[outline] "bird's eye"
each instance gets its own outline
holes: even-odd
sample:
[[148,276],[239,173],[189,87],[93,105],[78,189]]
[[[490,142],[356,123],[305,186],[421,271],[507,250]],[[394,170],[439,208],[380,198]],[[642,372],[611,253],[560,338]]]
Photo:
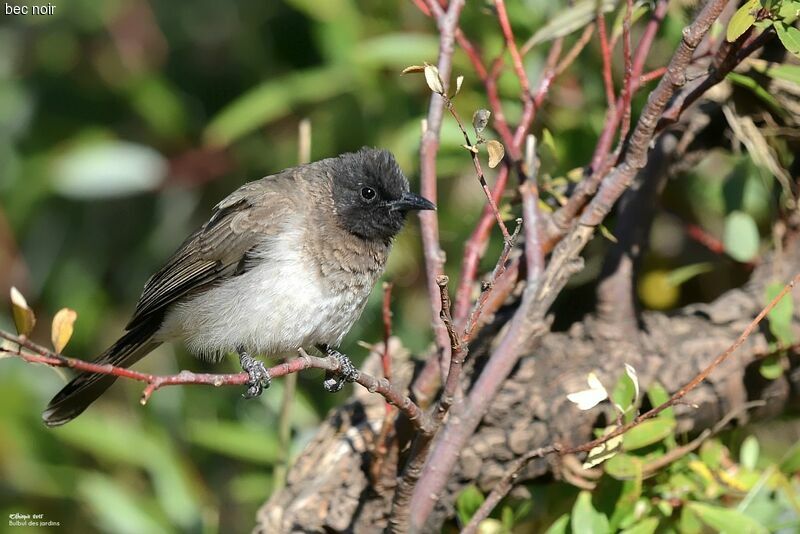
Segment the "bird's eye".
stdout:
[[363,199],[369,201],[373,200],[376,196],[376,194],[375,190],[369,187],[363,187],[360,193]]

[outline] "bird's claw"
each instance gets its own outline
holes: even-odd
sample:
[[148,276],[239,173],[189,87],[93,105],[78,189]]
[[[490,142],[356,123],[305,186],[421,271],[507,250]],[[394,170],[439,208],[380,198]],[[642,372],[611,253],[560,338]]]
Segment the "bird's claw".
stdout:
[[327,348],[325,351],[328,357],[335,358],[339,363],[339,367],[337,371],[327,371],[323,385],[326,391],[331,393],[335,393],[341,390],[345,382],[354,382],[358,380],[359,376],[359,372],[347,356],[333,349]]
[[246,392],[241,395],[248,399],[257,397],[261,395],[264,389],[269,388],[271,381],[271,377],[269,372],[263,362],[251,356],[245,352],[240,352],[240,363],[243,371],[247,372],[249,376],[248,387]]

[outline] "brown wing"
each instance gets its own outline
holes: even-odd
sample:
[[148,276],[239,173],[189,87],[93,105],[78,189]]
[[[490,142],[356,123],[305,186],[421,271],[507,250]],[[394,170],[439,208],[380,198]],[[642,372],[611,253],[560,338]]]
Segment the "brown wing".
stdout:
[[146,319],[187,294],[244,271],[246,267],[247,254],[264,239],[281,231],[290,217],[297,214],[295,203],[297,195],[293,176],[287,172],[246,184],[215,206],[211,219],[185,241],[167,263],[147,281],[133,316],[126,329],[130,330]]

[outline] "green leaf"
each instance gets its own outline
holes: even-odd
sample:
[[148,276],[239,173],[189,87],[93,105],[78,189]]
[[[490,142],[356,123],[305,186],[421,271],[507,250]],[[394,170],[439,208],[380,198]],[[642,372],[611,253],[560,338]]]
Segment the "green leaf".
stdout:
[[683,506],[681,510],[680,518],[677,525],[678,531],[682,534],[701,534],[703,531],[703,524],[697,516],[689,507]]
[[676,425],[675,420],[664,418],[655,418],[644,422],[625,433],[623,439],[623,446],[626,451],[635,450],[661,441],[672,433]]
[[713,270],[713,265],[709,262],[703,262],[684,266],[671,271],[668,275],[668,279],[671,284],[678,286],[699,275]]
[[778,17],[788,24],[790,24],[800,16],[800,2],[798,1],[783,0],[778,11]]
[[781,42],[788,51],[793,54],[800,57],[800,29],[793,26],[790,26],[780,22],[775,22],[774,27]]
[[567,534],[570,520],[570,515],[565,513],[552,523],[545,533],[546,534]]
[[768,530],[763,526],[746,515],[734,509],[711,505],[698,502],[690,502],[687,506],[708,526],[724,534],[730,533],[731,534],[745,532],[749,534],[767,534]]
[[733,211],[725,218],[725,227],[723,237],[723,243],[726,253],[736,260],[742,262],[747,262],[752,260],[758,252],[760,238],[756,224],[752,217],[747,213],[740,211]]
[[768,105],[777,111],[783,113],[783,110],[780,104],[774,96],[757,81],[751,77],[746,75],[733,72],[726,74],[726,79],[737,85],[747,88]]
[[456,509],[462,525],[466,525],[485,500],[485,497],[475,485],[468,485],[458,496],[456,502]]
[[791,475],[793,475],[800,471],[800,441],[798,441],[786,452],[780,462],[780,468],[782,472]]
[[643,461],[639,458],[630,454],[620,453],[607,461],[604,465],[605,472],[610,476],[618,480],[632,480],[637,478],[641,478],[643,470]]
[[619,534],[653,534],[656,530],[658,526],[659,522],[658,518],[653,517],[649,517],[644,519],[636,525],[632,527],[625,529]]
[[699,453],[700,459],[709,469],[718,469],[721,465],[726,452],[725,448],[718,439],[710,439],[702,444]]
[[787,64],[773,63],[764,60],[756,59],[752,59],[747,62],[757,71],[772,78],[778,79],[790,82],[795,84],[800,85],[800,66]]
[[305,70],[266,82],[252,89],[239,97],[217,114],[207,127],[203,135],[209,144],[223,146],[228,145],[263,125],[290,113],[296,105],[320,102],[353,89],[353,75],[345,68],[338,66]]
[[611,395],[612,402],[625,414],[632,416],[638,401],[637,397],[637,385],[628,373],[623,373],[615,385]]
[[[565,36],[584,27],[594,20],[596,12],[598,0],[580,0],[571,7],[559,10],[557,15],[542,27],[525,43],[524,48],[529,48],[538,44],[561,37]],[[600,7],[603,13],[613,10],[617,0],[599,0],[601,4]]]
[[[647,393],[651,406],[656,407],[661,405],[669,401],[670,397],[669,393],[666,390],[659,382],[655,382],[650,385]],[[659,413],[658,418],[675,419],[674,409],[671,407],[665,409]]]
[[759,455],[759,444],[757,438],[751,435],[746,437],[740,448],[740,464],[748,470],[755,470]]
[[580,492],[573,507],[571,517],[571,528],[573,533],[590,534],[605,534],[609,532],[609,524],[606,515],[594,508],[592,501],[592,496],[590,492],[584,490]]
[[511,507],[507,505],[503,505],[501,512],[501,522],[504,530],[508,532],[512,531],[514,524],[514,513]]
[[[792,330],[793,310],[793,300],[790,292],[783,297],[767,315],[770,331],[783,346],[789,346],[795,343],[795,337]],[[772,301],[783,289],[784,285],[780,282],[772,282],[766,287],[764,300],[766,304]]]
[[759,372],[766,380],[775,380],[783,375],[783,359],[781,354],[771,354],[762,361],[759,367]]
[[761,8],[760,0],[749,0],[736,11],[729,22],[726,34],[726,38],[729,42],[733,42],[743,34],[755,23],[756,19],[755,15],[757,10]]

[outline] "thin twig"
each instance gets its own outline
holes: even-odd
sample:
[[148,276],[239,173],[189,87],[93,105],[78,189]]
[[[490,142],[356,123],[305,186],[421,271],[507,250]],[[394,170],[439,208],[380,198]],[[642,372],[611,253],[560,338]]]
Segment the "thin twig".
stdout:
[[529,80],[523,64],[521,55],[517,47],[511,26],[508,17],[504,0],[495,0],[495,5],[499,22],[511,57],[515,72],[521,87],[523,101],[527,101],[532,98]]
[[451,99],[445,95],[441,95],[444,100],[445,106],[455,120],[465,140],[466,145],[470,154],[480,185],[487,199],[488,204],[506,242],[510,239],[510,235],[500,213],[492,191],[490,191],[485,178],[477,151],[473,149],[473,145],[461,119],[455,108]]
[[598,27],[598,32],[601,51],[603,80],[608,110],[614,110],[616,100],[611,69],[612,59],[611,54],[611,50],[609,46],[605,18],[602,8],[602,3],[598,1],[596,15],[596,23]]
[[559,76],[569,68],[590,41],[595,29],[596,24],[590,22],[584,29],[580,37],[573,45],[570,49],[559,62],[555,70],[555,75]]

